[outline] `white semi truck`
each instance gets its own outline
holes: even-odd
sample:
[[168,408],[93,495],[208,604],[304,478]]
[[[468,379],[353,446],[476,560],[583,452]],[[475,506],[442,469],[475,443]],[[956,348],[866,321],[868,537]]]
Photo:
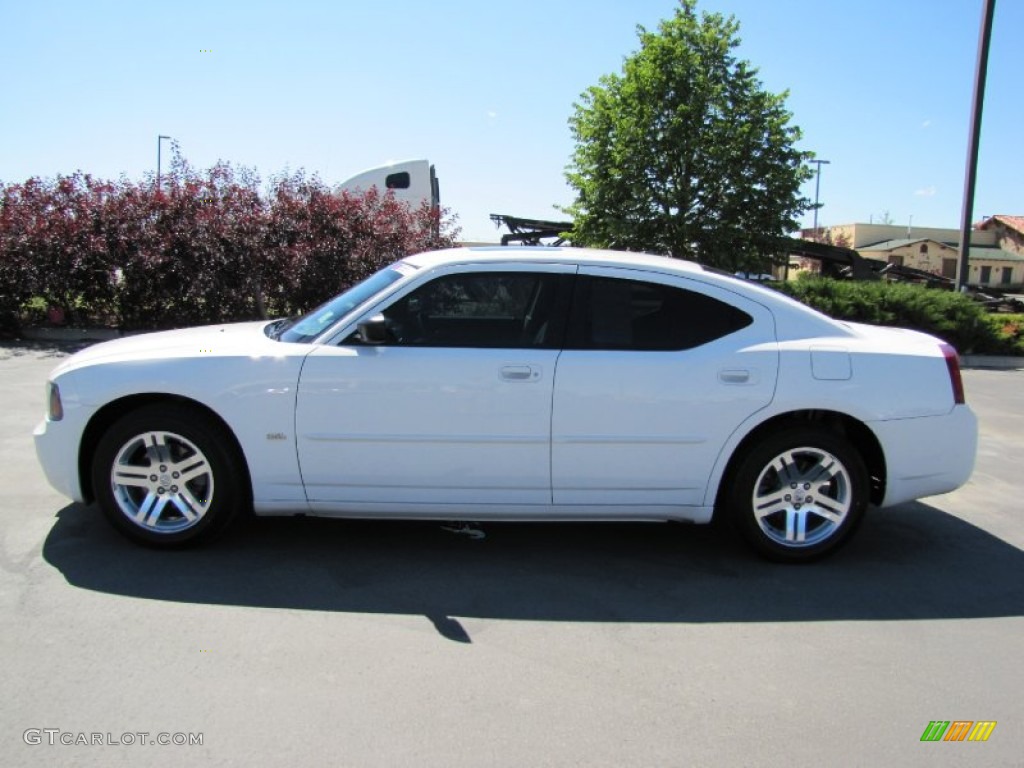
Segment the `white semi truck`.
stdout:
[[344,191],[355,193],[368,191],[375,186],[381,193],[392,192],[397,200],[408,203],[414,209],[425,203],[436,209],[440,202],[439,185],[434,166],[427,159],[417,159],[385,165],[361,172],[341,183],[337,188],[338,192]]

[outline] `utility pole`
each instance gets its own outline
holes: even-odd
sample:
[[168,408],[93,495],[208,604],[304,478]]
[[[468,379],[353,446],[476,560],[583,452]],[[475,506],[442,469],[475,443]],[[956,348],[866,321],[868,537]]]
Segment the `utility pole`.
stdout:
[[158,192],[161,188],[161,148],[163,140],[170,140],[171,137],[163,135],[158,135],[158,160],[157,167],[156,188]]
[[817,237],[819,199],[821,166],[824,164],[830,164],[831,161],[816,159],[809,162],[817,164],[815,193],[813,226],[815,233]]
[[983,0],[982,16],[976,64],[965,178],[960,235],[960,250],[956,278],[956,291],[965,291],[969,276],[969,262],[971,223],[974,199],[980,134],[989,48],[995,4],[995,0]]

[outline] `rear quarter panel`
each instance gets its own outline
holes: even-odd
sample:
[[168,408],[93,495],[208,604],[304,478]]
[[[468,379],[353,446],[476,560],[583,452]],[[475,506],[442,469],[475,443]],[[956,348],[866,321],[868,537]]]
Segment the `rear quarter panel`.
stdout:
[[948,369],[937,339],[910,331],[882,328],[878,338],[848,336],[820,337],[780,342],[779,380],[775,398],[770,407],[756,414],[733,434],[717,462],[706,503],[711,504],[728,462],[741,441],[757,427],[775,417],[796,411],[825,410],[847,415],[865,424],[880,442],[887,470],[886,494],[882,506],[953,490],[966,482],[973,468],[977,437],[977,422],[967,406],[955,405]]

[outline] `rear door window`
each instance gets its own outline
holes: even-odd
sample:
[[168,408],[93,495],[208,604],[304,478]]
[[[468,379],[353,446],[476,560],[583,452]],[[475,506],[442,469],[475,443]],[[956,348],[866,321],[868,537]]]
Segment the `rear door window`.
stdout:
[[650,351],[677,351],[693,348],[726,336],[751,324],[752,317],[736,307],[698,292],[654,282],[594,276],[579,276],[574,297],[567,348]]

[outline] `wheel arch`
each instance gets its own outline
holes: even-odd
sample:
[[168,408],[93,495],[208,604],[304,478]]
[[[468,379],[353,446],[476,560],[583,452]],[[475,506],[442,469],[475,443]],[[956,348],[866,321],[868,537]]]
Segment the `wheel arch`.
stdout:
[[870,503],[880,505],[885,496],[887,472],[884,450],[874,432],[863,422],[848,414],[830,410],[809,409],[791,411],[775,415],[759,424],[749,431],[736,446],[732,452],[715,490],[714,505],[717,510],[724,489],[730,485],[737,466],[748,449],[770,433],[789,426],[815,426],[823,428],[849,441],[852,447],[859,453],[868,471],[870,487]]
[[243,471],[242,486],[246,496],[246,503],[252,505],[252,482],[247,460],[237,436],[225,420],[207,405],[187,397],[165,393],[145,393],[130,395],[111,401],[98,410],[90,419],[83,433],[78,452],[78,472],[83,497],[86,503],[92,503],[95,499],[90,466],[99,441],[108,428],[120,418],[131,412],[150,405],[171,404],[187,407],[208,418],[228,438],[230,450],[234,451]]

